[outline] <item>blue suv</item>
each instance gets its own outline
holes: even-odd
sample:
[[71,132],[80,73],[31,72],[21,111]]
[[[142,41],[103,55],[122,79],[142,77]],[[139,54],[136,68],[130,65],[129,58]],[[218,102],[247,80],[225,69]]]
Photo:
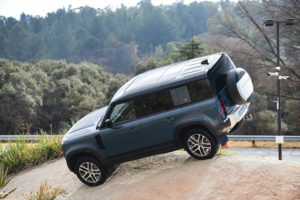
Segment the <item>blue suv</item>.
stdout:
[[249,110],[250,101],[253,94],[253,85],[250,77],[244,69],[236,67],[226,53],[219,53],[203,57],[197,58],[151,70],[134,77],[120,88],[113,97],[109,105],[93,112],[82,118],[67,132],[62,141],[63,152],[70,170],[75,173],[82,182],[91,186],[102,184],[114,170],[114,165],[136,159],[156,154],[168,152],[183,148],[193,157],[200,160],[211,158],[216,154],[220,144],[224,145],[227,141],[226,134],[238,128]]

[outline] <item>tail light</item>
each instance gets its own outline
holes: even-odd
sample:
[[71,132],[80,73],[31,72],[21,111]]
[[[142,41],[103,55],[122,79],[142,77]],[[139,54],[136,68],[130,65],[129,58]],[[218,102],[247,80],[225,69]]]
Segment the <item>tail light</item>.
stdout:
[[[221,106],[222,110],[226,117],[227,113],[226,108],[224,104],[222,99],[221,98],[220,96],[218,100]],[[219,111],[220,113],[220,110]]]

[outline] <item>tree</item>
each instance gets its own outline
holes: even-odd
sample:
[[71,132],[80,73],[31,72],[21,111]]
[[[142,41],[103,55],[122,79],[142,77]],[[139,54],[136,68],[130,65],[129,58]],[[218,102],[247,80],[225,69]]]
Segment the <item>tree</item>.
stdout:
[[153,69],[163,66],[173,63],[173,60],[169,59],[165,60],[158,59],[158,60],[154,58],[150,58],[145,61],[142,61],[137,64],[135,75],[137,75],[139,74],[150,70]]
[[38,131],[42,129],[56,133],[62,131],[68,127],[72,119],[79,119],[88,113],[109,103],[110,99],[117,89],[129,79],[123,75],[118,75],[115,77],[110,74],[103,71],[101,67],[90,63],[68,64],[64,61],[45,60],[21,63],[0,59],[0,134],[13,134],[19,132],[25,132],[29,133]]
[[[251,75],[255,87],[255,91],[260,95],[267,95],[268,104],[262,109],[256,112],[252,110],[252,113],[261,113],[255,117],[267,124],[272,122],[271,118],[267,119],[268,115],[275,117],[275,113],[270,110],[275,110],[274,101],[276,97],[276,84],[274,79],[266,76],[267,72],[273,70],[276,65],[276,41],[275,36],[276,32],[274,29],[266,28],[263,24],[263,20],[272,18],[277,19],[297,18],[299,14],[298,10],[300,5],[299,1],[289,0],[282,3],[282,1],[273,1],[268,0],[264,1],[242,1],[236,4],[225,2],[222,3],[222,8],[217,17],[219,22],[211,20],[209,25],[214,27],[212,35],[206,37],[204,41],[211,47],[220,51],[225,51],[230,55],[236,66],[246,68]],[[283,125],[287,125],[286,133],[293,134],[295,130],[298,130],[299,118],[295,112],[291,112],[293,105],[300,101],[299,92],[300,85],[299,82],[299,76],[300,72],[298,67],[299,55],[300,51],[297,47],[299,43],[300,32],[299,24],[292,26],[286,26],[282,24],[281,29],[281,66],[282,74],[291,76],[293,81],[286,81],[282,82],[281,88],[283,103]],[[252,124],[260,122],[255,120]],[[259,130],[255,128],[252,130]]]
[[182,61],[198,57],[202,56],[204,52],[204,49],[202,48],[201,41],[197,41],[193,36],[190,40],[190,43],[176,43],[180,46],[180,50],[178,50],[171,52],[171,57],[176,61]]
[[[296,18],[300,16],[298,10],[300,7],[300,1],[289,0],[282,4],[281,1],[267,1],[260,3],[256,1],[241,1],[236,5],[237,12],[229,12],[233,9],[229,10],[223,7],[224,14],[219,15],[218,19],[221,24],[228,29],[231,34],[247,44],[252,49],[254,54],[250,54],[248,55],[259,59],[266,67],[276,65],[276,61],[272,58],[276,56],[276,46],[273,38],[275,30],[269,31],[263,26],[263,19],[276,18],[284,19],[293,17]],[[299,43],[300,39],[299,24],[291,27],[286,27],[282,30],[281,39],[282,43],[281,45],[299,54],[300,51],[295,44]],[[292,64],[281,58],[282,69],[299,79],[300,75],[299,69]],[[292,60],[297,59],[294,53],[292,55]],[[278,12],[274,12],[275,8]]]

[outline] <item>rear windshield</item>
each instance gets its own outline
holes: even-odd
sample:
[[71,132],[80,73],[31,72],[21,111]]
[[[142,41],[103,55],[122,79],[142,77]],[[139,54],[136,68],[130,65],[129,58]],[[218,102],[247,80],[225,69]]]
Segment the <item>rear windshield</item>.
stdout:
[[236,67],[234,65],[228,56],[224,53],[223,53],[220,59],[213,68],[208,71],[208,76],[211,82],[213,88],[217,95],[223,88],[224,88],[226,84],[226,80],[227,72]]

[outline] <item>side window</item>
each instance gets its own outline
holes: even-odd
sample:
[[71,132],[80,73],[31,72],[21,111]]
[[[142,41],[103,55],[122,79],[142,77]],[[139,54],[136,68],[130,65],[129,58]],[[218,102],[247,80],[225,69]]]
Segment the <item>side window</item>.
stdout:
[[170,90],[163,90],[161,91],[145,95],[140,96],[135,99],[135,103],[137,114],[138,117],[142,117],[145,116],[164,111],[170,109],[174,107],[174,103],[173,102],[170,94]]
[[126,102],[118,104],[115,105],[109,117],[113,125],[116,125],[124,123],[128,121],[134,120],[136,118],[135,109],[134,111],[133,101],[130,101]]
[[170,90],[173,101],[175,106],[186,104],[191,102],[191,98],[187,87],[186,85],[184,86],[183,86],[176,88]]
[[209,82],[208,79],[203,79],[195,81],[186,84],[186,85],[181,86],[170,90],[172,98],[173,101],[175,106],[183,105],[187,104],[201,101],[214,97],[214,95]]
[[208,79],[202,79],[200,80],[194,81],[187,84],[188,89],[191,99],[192,102],[196,102],[201,101],[214,97],[214,95],[209,82]]

